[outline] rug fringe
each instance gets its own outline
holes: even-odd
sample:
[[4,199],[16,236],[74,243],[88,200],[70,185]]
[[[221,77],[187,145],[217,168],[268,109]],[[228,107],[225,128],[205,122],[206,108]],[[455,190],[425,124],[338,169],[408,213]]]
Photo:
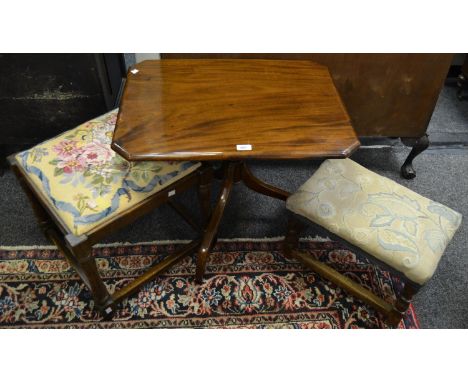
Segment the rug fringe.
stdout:
[[[155,240],[157,241],[138,242],[134,243],[128,242],[118,242],[101,244],[97,244],[92,247],[96,248],[139,245],[156,245],[179,244],[187,244],[192,240]],[[220,242],[267,242],[271,242],[284,240],[284,236],[275,236],[277,237],[253,238],[223,238],[217,240]],[[42,250],[54,250],[58,247],[51,245],[32,245],[30,246],[0,246],[0,250],[12,251],[19,250],[33,250],[37,249]],[[302,242],[314,241],[321,242],[331,241],[328,237],[322,237],[318,235],[314,237],[310,236],[300,238],[301,243]]]

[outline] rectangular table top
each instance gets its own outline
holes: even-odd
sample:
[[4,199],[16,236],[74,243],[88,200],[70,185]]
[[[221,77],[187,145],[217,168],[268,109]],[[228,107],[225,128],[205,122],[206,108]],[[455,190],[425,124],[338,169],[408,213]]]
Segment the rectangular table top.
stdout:
[[327,68],[310,61],[286,60],[163,60],[145,61],[134,66],[129,72],[122,99],[112,145],[113,149],[129,160],[232,160],[252,158],[273,159],[333,157],[346,157],[359,147],[359,142]]

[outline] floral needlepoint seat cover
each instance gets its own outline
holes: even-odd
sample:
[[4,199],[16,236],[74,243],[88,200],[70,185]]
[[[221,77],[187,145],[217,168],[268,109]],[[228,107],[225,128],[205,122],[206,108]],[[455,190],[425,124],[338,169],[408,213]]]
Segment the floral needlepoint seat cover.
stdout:
[[56,213],[73,234],[78,235],[85,234],[97,226],[105,222],[192,172],[202,164],[195,162],[168,161],[129,162],[113,151],[110,146],[118,111],[116,109],[108,113],[85,123],[71,130],[21,153],[17,154],[16,158],[29,180],[37,186]]
[[445,249],[461,223],[461,215],[449,208],[426,198],[391,180],[374,173],[349,159],[331,159],[325,161],[309,180],[301,186],[297,192],[287,199],[287,208],[295,213],[303,216],[333,233],[404,274],[411,280],[422,285],[432,276]]

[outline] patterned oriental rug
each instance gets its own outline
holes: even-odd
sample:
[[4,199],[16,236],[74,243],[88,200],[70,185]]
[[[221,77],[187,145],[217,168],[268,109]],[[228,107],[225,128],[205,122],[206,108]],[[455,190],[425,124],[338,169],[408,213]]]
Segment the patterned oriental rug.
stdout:
[[[112,320],[106,321],[94,311],[90,294],[60,253],[53,247],[23,248],[0,247],[0,327],[7,328],[242,328],[386,328],[384,321],[380,314],[293,260],[285,259],[281,252],[281,238],[256,240],[250,239],[222,240],[216,245],[208,262],[205,280],[200,286],[194,281],[195,265],[193,257],[188,257],[142,289],[139,293],[123,301]],[[182,243],[153,243],[98,246],[93,250],[106,284],[111,292],[127,283],[151,264],[177,249]],[[392,301],[402,286],[398,280],[370,264],[357,259],[354,254],[344,249],[337,243],[320,239],[301,240],[302,249],[377,292],[388,301]],[[414,310],[411,306],[404,321],[400,322],[400,328],[419,328]]]

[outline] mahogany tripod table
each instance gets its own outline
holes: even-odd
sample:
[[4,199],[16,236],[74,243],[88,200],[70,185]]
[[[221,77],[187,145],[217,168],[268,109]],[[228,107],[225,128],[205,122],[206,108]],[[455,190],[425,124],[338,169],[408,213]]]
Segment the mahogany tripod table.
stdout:
[[249,171],[245,159],[285,159],[340,158],[349,157],[359,146],[359,142],[327,68],[309,61],[287,60],[195,60],[171,60],[145,61],[134,66],[129,72],[123,94],[112,145],[113,149],[129,161],[170,160],[223,161],[223,186],[214,208],[206,225],[198,252],[196,277],[200,281],[203,277],[207,257],[216,239],[219,226],[234,183],[241,181],[252,190],[271,197],[286,200],[290,193],[260,181]]

